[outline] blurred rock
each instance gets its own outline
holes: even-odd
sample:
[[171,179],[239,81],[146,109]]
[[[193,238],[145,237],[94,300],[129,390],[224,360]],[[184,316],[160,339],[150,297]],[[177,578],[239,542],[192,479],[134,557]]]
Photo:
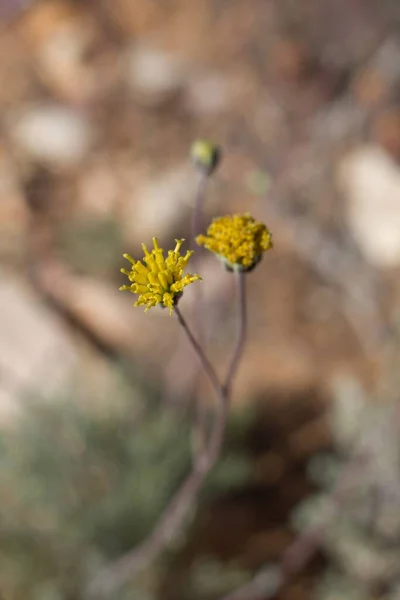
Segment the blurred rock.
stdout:
[[394,267],[400,264],[400,170],[398,166],[387,153],[378,146],[370,145],[357,148],[344,157],[339,165],[338,181],[345,195],[347,206],[347,217],[350,230],[367,260],[379,267]]
[[[145,362],[153,362],[159,370],[161,358],[177,330],[175,320],[169,317],[169,311],[156,308],[148,315],[144,314],[144,309],[132,308],[137,296],[120,292],[117,283],[113,284],[88,276],[77,276],[69,272],[61,263],[50,262],[42,265],[37,274],[37,281],[44,293],[52,298],[76,323],[89,337],[105,348],[124,355],[135,353]],[[160,319],[164,320],[162,326],[164,332],[160,340]],[[124,262],[121,257],[121,267]]]
[[166,30],[166,17],[164,4],[149,2],[133,2],[130,0],[112,0],[107,6],[107,11],[110,15],[110,17],[121,30],[130,37],[136,38],[154,31],[158,27]]
[[281,80],[288,82],[297,82],[309,74],[313,67],[313,61],[310,50],[304,42],[290,37],[282,37],[277,40],[273,48],[272,55],[272,66],[275,73]]
[[378,69],[382,71],[389,85],[396,85],[400,76],[400,41],[397,35],[391,35],[384,39],[384,40],[375,56],[375,64]]
[[400,75],[400,42],[395,36],[385,38],[383,42],[374,53],[370,61],[355,77],[353,87],[352,85],[353,92],[360,103],[369,108],[373,108],[380,104],[390,96],[391,90],[397,86]]
[[2,21],[7,19],[11,19],[17,17],[20,12],[27,9],[33,2],[33,0],[2,0],[0,7],[0,18]]
[[400,161],[400,108],[389,108],[391,109],[383,110],[373,121],[372,133],[373,137],[393,156],[395,160]]
[[33,105],[13,114],[9,121],[11,136],[23,151],[32,159],[51,167],[64,168],[76,166],[81,162],[86,155],[94,139],[94,132],[88,120],[76,112],[57,104]]
[[141,241],[145,239],[150,240],[155,235],[161,237],[169,234],[187,215],[194,200],[197,184],[197,179],[192,167],[189,163],[185,162],[146,181],[135,190],[133,195],[128,199],[123,207],[123,234],[128,243],[137,240]]
[[84,60],[85,56],[91,45],[94,35],[93,23],[84,10],[76,10],[71,3],[62,0],[57,2],[44,1],[35,5],[24,17],[19,26],[22,35],[37,62],[38,67],[37,72],[44,83],[60,96],[70,101],[81,101],[87,98],[91,91],[95,82],[93,73]]
[[0,421],[6,421],[18,412],[22,405],[23,396],[39,394],[45,396],[62,391],[73,375],[77,357],[73,343],[62,323],[52,311],[43,305],[39,297],[21,280],[7,276],[3,272],[0,282],[0,327],[2,334],[0,340]]
[[363,105],[370,108],[376,106],[384,99],[388,92],[388,88],[380,71],[372,67],[363,70],[356,76],[352,88],[352,90],[357,100]]
[[141,103],[151,106],[157,106],[171,99],[182,88],[186,78],[186,70],[185,61],[177,55],[168,52],[140,42],[129,49],[125,57],[126,67],[126,78],[129,85],[137,100]]
[[204,73],[193,76],[185,93],[185,103],[188,110],[200,116],[210,116],[226,112],[233,104],[232,100],[237,94],[240,82],[231,77],[227,76],[222,73],[211,72],[209,73]]
[[94,217],[105,217],[113,214],[116,204],[116,200],[121,192],[121,181],[119,180],[116,166],[107,156],[106,158],[96,159],[80,174],[78,182],[79,212],[85,216]]
[[293,392],[312,388],[318,379],[319,374],[317,362],[305,344],[299,343],[292,339],[288,341],[275,340],[271,338],[268,345],[263,339],[262,343],[249,341],[246,348],[232,394],[232,402],[239,404],[267,389],[283,389]]
[[53,32],[55,28],[73,20],[79,18],[79,12],[73,8],[73,4],[67,0],[61,0],[54,2],[51,0],[45,0],[34,5],[31,10],[24,15],[20,25],[20,30],[27,41],[37,44],[42,43]]
[[8,83],[1,87],[0,100],[1,111],[7,110],[11,108],[31,94],[34,88],[33,75],[30,69],[29,58],[24,51],[22,44],[16,43],[16,39],[14,31],[11,28],[7,30],[2,30],[0,38],[0,80]]
[[83,59],[85,51],[89,45],[88,32],[86,28],[80,27],[78,28],[74,25],[66,24],[54,31],[38,50],[38,59],[42,72],[43,78],[61,95],[65,98],[72,101],[80,101],[86,99],[91,93],[94,87],[94,72],[84,64]]
[[353,139],[361,135],[365,123],[366,115],[364,110],[360,109],[359,105],[350,97],[345,97],[337,100],[329,104],[317,114],[313,122],[312,131],[313,136],[325,144],[329,141],[335,143]]

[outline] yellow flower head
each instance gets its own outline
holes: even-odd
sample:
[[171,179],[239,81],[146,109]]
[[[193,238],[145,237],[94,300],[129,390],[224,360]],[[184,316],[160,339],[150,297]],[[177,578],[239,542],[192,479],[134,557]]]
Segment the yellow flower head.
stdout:
[[174,307],[182,294],[184,287],[202,278],[198,275],[192,275],[188,274],[183,276],[183,272],[193,252],[188,250],[185,256],[180,256],[180,249],[185,239],[176,240],[175,250],[169,250],[167,258],[164,258],[163,252],[154,236],[153,242],[154,249],[149,253],[144,243],[142,246],[144,254],[143,262],[134,260],[129,254],[122,255],[132,263],[131,271],[122,268],[121,272],[129,278],[130,284],[121,286],[119,290],[127,290],[139,296],[134,306],[147,305],[146,312],[153,306],[169,307],[171,315]]
[[255,221],[248,212],[242,215],[238,214],[215,218],[211,223],[207,230],[207,235],[200,235],[196,237],[196,242],[216,254],[224,263],[229,270],[242,271],[248,271],[254,268],[261,259],[263,252],[273,247],[271,234],[263,223]]

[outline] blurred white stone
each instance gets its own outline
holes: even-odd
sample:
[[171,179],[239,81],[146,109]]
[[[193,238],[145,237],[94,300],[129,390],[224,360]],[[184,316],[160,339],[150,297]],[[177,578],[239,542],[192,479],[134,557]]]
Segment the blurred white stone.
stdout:
[[84,60],[85,53],[90,46],[92,34],[91,29],[76,21],[72,21],[56,26],[39,47],[37,53],[37,57],[41,68],[41,72],[52,86],[65,98],[78,101],[86,98],[92,90],[95,82],[93,73]]
[[364,256],[373,264],[379,267],[394,267],[400,264],[400,169],[388,154],[378,146],[369,145],[358,148],[354,150],[344,158],[339,166],[339,183],[346,197],[348,225]]
[[141,101],[151,105],[157,105],[167,100],[183,86],[186,78],[186,68],[185,61],[180,57],[161,49],[156,48],[146,44],[135,44],[128,52],[126,56],[126,75],[128,83],[132,90]]
[[400,42],[396,36],[392,36],[387,38],[380,47],[372,63],[379,73],[381,73],[385,78],[388,85],[393,86],[397,85],[400,75]]
[[103,217],[112,214],[119,194],[121,186],[115,166],[110,160],[105,159],[96,161],[88,166],[80,175],[78,185],[79,207],[80,213],[90,216],[96,216]]
[[208,116],[215,115],[226,111],[232,104],[232,100],[236,95],[238,90],[238,86],[235,80],[220,73],[204,73],[193,76],[189,83],[185,95],[185,102],[188,110],[196,114]]
[[47,396],[61,390],[69,382],[76,364],[76,352],[68,333],[55,313],[45,306],[32,289],[21,281],[2,274],[0,283],[0,423],[16,413],[20,408],[24,395],[30,394]]
[[131,198],[125,204],[125,210],[123,226],[124,237],[129,241],[139,238],[150,241],[154,235],[161,236],[168,233],[177,226],[189,211],[196,193],[197,183],[196,175],[190,164],[184,163],[158,175],[137,188]]
[[[118,291],[119,285],[128,282],[121,274],[120,284],[110,283],[91,277],[78,276],[71,273],[61,264],[53,263],[41,272],[40,279],[42,288],[79,323],[106,347],[118,350],[124,355],[133,354],[141,357],[141,361],[151,363],[155,368],[160,369],[160,361],[165,360],[165,356],[169,356],[171,345],[174,346],[174,336],[178,335],[175,320],[170,317],[168,309],[153,308],[150,315],[146,315],[143,308],[132,308],[137,296],[130,293]],[[121,266],[129,267],[129,263],[121,257]],[[163,322],[162,327],[163,333],[160,337],[160,318]]]
[[34,159],[54,167],[68,167],[78,165],[87,153],[93,141],[94,133],[88,121],[74,111],[57,104],[44,104],[42,105],[32,106],[15,115],[11,122],[11,133],[14,140],[27,154]]

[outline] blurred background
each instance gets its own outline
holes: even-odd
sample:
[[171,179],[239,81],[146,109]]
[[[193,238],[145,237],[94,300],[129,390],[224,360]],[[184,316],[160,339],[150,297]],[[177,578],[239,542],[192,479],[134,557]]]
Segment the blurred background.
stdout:
[[[273,596],[282,600],[398,600],[400,596],[399,288],[400,245],[400,3],[393,0],[61,0],[0,0],[0,592],[3,600],[82,600],[85,582],[96,570],[143,540],[190,468],[194,401],[197,395],[213,401],[207,382],[198,381],[195,358],[168,311],[133,309],[131,296],[119,292],[123,251],[141,258],[141,244],[156,235],[165,249],[178,237],[190,237],[190,219],[200,175],[189,158],[191,142],[198,138],[211,139],[223,149],[223,160],[207,186],[206,217],[247,210],[270,227],[276,247],[248,277],[249,339],[234,388],[228,430],[221,458],[206,483],[184,535],[133,583],[116,592],[112,600],[218,600],[238,588],[237,600],[262,600],[272,597],[268,589],[250,583],[259,571],[279,561],[297,536],[322,522],[322,529],[300,571]],[[227,366],[236,331],[233,277],[211,256],[199,251],[194,270],[203,276],[208,351],[220,373]],[[182,299],[182,311],[189,316],[196,285]]]

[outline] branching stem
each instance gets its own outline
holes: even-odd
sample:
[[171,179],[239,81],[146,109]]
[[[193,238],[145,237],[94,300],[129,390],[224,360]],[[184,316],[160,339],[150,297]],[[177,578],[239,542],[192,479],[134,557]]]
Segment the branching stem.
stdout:
[[203,369],[213,387],[217,397],[217,408],[213,425],[207,444],[194,458],[192,470],[161,516],[153,531],[144,542],[115,561],[107,565],[97,573],[86,589],[85,598],[98,600],[108,598],[135,576],[142,569],[151,563],[162,549],[166,547],[181,531],[191,510],[195,506],[197,495],[206,477],[218,458],[223,440],[226,426],[229,399],[226,388],[222,386],[214,369],[185,320],[179,308],[175,306],[175,312],[179,322],[186,334],[193,349],[197,355]]

